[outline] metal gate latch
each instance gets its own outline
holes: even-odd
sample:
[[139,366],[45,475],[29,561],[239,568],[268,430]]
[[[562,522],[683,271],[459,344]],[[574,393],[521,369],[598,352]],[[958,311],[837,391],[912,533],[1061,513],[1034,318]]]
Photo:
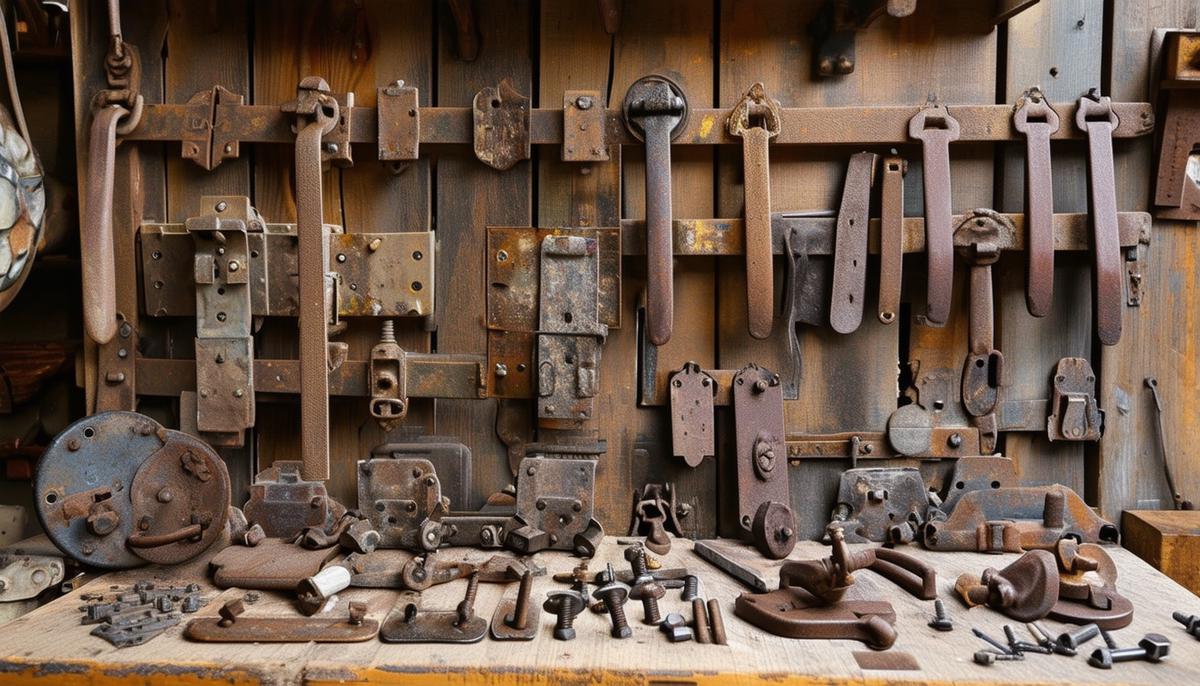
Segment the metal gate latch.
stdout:
[[371,396],[369,403],[369,412],[384,432],[390,431],[399,421],[407,415],[408,407],[407,381],[405,353],[396,342],[393,320],[383,321],[380,339],[370,352],[369,369]]
[[647,275],[646,324],[647,337],[654,346],[662,346],[670,340],[673,326],[673,244],[670,142],[682,132],[688,116],[688,105],[682,89],[664,76],[650,75],[635,81],[628,90],[623,105],[626,126],[635,137],[645,143],[645,194]]
[[772,328],[774,287],[769,162],[769,141],[781,131],[780,103],[766,95],[764,85],[760,82],[754,84],[739,103],[731,110],[728,120],[729,134],[743,139],[746,287],[749,333],[755,338],[763,339],[768,337]]
[[595,238],[552,234],[544,238],[541,247],[539,301],[539,332],[537,338],[537,371],[538,392],[537,415],[540,420],[570,420],[577,422],[593,418],[593,397],[597,392],[601,345],[608,327],[600,322],[598,297],[599,283],[599,243]]
[[1122,327],[1123,292],[1122,263],[1117,213],[1112,134],[1119,122],[1108,96],[1101,96],[1094,89],[1080,99],[1076,115],[1076,126],[1087,134],[1089,149],[1088,153],[1090,218],[1092,225],[1093,277],[1097,336],[1103,345],[1115,345],[1120,339]]
[[994,310],[991,266],[1000,258],[1001,246],[1011,242],[1015,229],[1007,217],[991,210],[973,210],[954,232],[955,243],[966,246],[960,250],[970,265],[970,298],[969,349],[964,363],[962,379],[962,400],[965,408],[972,417],[978,418],[993,414],[998,403],[1000,387],[1003,383],[1003,355],[994,348]]
[[739,522],[743,530],[762,554],[772,559],[780,559],[790,554],[797,540],[795,519],[791,509],[781,382],[778,375],[751,363],[734,375],[732,388],[735,428]]
[[345,507],[329,496],[324,484],[319,481],[306,481],[301,477],[301,461],[277,460],[268,468],[258,473],[249,487],[249,497],[243,508],[248,523],[260,526],[267,537],[294,540],[303,530],[314,527],[329,531],[345,513]]
[[837,333],[848,334],[860,327],[864,307],[867,264],[870,201],[877,157],[874,153],[860,152],[851,157],[848,167],[836,224],[834,266],[829,317],[831,326]]
[[1053,379],[1050,413],[1047,419],[1047,431],[1049,440],[1084,441],[1095,441],[1101,439],[1103,416],[1095,397],[1096,376],[1086,358],[1061,358],[1057,365]]
[[960,138],[960,123],[952,117],[944,105],[931,102],[922,108],[909,122],[909,137],[922,141],[925,215],[925,243],[928,276],[925,323],[930,326],[940,327],[947,323],[951,306],[953,287],[953,251],[952,206],[949,143]]
[[1033,317],[1043,317],[1049,314],[1052,304],[1054,273],[1053,185],[1052,181],[1050,137],[1059,129],[1059,116],[1036,86],[1024,93],[1013,116],[1013,128],[1026,137],[1026,172],[1025,183],[1027,227],[1026,248],[1028,255],[1026,289],[1027,309]]

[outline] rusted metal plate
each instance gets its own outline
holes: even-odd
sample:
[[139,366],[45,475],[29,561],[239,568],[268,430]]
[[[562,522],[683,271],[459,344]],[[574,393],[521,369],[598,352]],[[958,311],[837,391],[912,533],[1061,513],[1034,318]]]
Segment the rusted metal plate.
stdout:
[[598,305],[599,277],[599,244],[594,238],[558,235],[544,237],[541,247],[537,352],[537,415],[539,419],[587,420],[593,416],[593,397],[597,394],[601,344],[608,330],[599,320]]
[[63,581],[65,572],[63,558],[59,556],[28,554],[17,551],[0,551],[0,579],[4,582],[0,589],[0,602],[12,602],[34,598],[50,587],[57,585]]
[[604,103],[599,91],[577,90],[566,90],[563,94],[563,137],[561,159],[568,162],[586,162],[609,161],[609,154],[606,139],[606,127]]
[[379,160],[389,162],[415,160],[419,157],[420,111],[418,89],[412,86],[405,86],[403,81],[397,81],[392,84],[377,89],[378,133],[377,153]]
[[892,527],[911,521],[919,524],[924,521],[928,504],[928,492],[919,470],[912,468],[860,468],[843,471],[839,484],[837,502],[832,519],[836,522],[843,522],[848,542],[881,542],[890,540],[889,533]]
[[454,475],[449,480],[440,482],[442,496],[450,501],[451,508],[460,509],[467,507],[473,491],[472,468],[472,453],[466,445],[448,439],[437,437],[422,437],[415,441],[385,443],[377,446],[371,450],[370,460],[385,459],[408,459],[412,458],[428,460],[437,474]]
[[488,629],[488,623],[486,619],[477,615],[473,615],[461,620],[457,611],[434,611],[418,610],[414,602],[406,602],[403,597],[385,620],[379,634],[381,640],[386,643],[474,643],[483,639]]
[[[358,480],[358,506],[380,535],[379,548],[403,548],[416,551],[436,549],[440,541],[440,527],[430,518],[439,517],[445,508],[439,480],[433,464],[428,460],[416,458],[380,458],[360,462]],[[436,536],[430,545],[425,543],[426,524],[434,527]],[[463,472],[446,472],[456,474]]]
[[898,316],[900,307],[903,266],[904,186],[904,176],[907,171],[907,161],[898,156],[888,156],[883,161],[880,200],[880,261],[878,311],[878,319],[885,324],[892,324]]
[[794,519],[790,506],[783,412],[782,386],[778,374],[751,364],[739,371],[733,380],[733,399],[737,472],[739,524],[763,554],[774,559],[785,557],[793,548],[797,539]]
[[924,541],[927,548],[939,550],[967,550],[983,552],[1018,552],[1031,549],[1053,549],[1059,540],[1068,536],[1083,542],[1119,542],[1119,532],[1115,526],[1101,518],[1071,489],[1058,485],[1039,487],[1015,487],[982,489],[963,493],[944,520],[927,522]]
[[[519,552],[532,552],[543,549],[576,551],[579,536],[595,540],[599,525],[595,518],[595,476],[598,460],[548,456],[544,457],[528,457],[522,460],[518,471],[517,506],[518,526],[507,533],[505,545]],[[531,453],[553,455],[554,451],[540,450],[533,446]]]
[[530,99],[520,94],[506,78],[496,87],[485,87],[478,92],[473,100],[474,148],[476,157],[486,165],[501,171],[512,168],[519,161],[529,159],[531,155],[530,128]]
[[344,618],[304,617],[252,617],[240,616],[226,625],[222,617],[202,617],[191,620],[185,628],[184,635],[187,639],[202,642],[247,643],[336,643],[359,642],[373,639],[381,631],[378,620],[362,619],[356,623]]
[[942,490],[942,502],[941,509],[946,512],[951,512],[959,500],[964,494],[981,489],[998,488],[1015,486],[1019,484],[1015,465],[1010,458],[998,456],[977,456],[957,460],[949,477],[945,480],[946,488]]
[[716,390],[714,380],[695,363],[689,362],[670,377],[671,426],[673,455],[682,459],[690,467],[698,467],[704,459],[715,455],[714,398]]
[[433,315],[435,298],[434,259],[435,240],[433,232],[381,233],[356,233],[330,235],[330,257],[332,269],[339,274],[337,303],[339,317],[370,316],[428,317]]
[[836,242],[829,322],[834,331],[845,334],[855,331],[861,323],[865,300],[868,235],[871,193],[877,157],[874,153],[857,153],[850,158],[837,220]]
[[249,488],[249,498],[242,509],[249,523],[261,526],[268,537],[291,540],[307,527],[329,528],[344,514],[344,508],[329,496],[323,481],[306,481],[301,477],[299,461],[281,461],[258,473]]
[[1047,432],[1050,440],[1085,441],[1095,441],[1100,439],[1103,422],[1103,413],[1099,408],[1095,395],[1096,377],[1087,358],[1063,358],[1058,362],[1052,382],[1052,394],[1049,406],[1050,414],[1047,418]]
[[[888,434],[881,432],[843,432],[834,434],[802,434],[790,435],[787,440],[788,457],[795,460],[812,459],[847,459],[851,460],[900,458],[909,456],[894,447]],[[933,427],[929,433],[929,449],[917,456],[935,458],[951,458],[980,455],[980,442],[979,429],[972,427]]]
[[231,545],[218,552],[210,561],[214,584],[221,588],[294,591],[301,580],[314,576],[327,563],[341,552],[337,546],[311,550],[279,538],[267,538],[254,547]]

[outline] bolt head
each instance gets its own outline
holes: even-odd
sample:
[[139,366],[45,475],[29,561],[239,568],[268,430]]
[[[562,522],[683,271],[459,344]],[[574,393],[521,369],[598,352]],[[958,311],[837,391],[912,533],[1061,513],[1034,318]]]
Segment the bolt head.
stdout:
[[1113,664],[1110,648],[1105,647],[1094,650],[1088,660],[1088,664],[1093,667],[1103,669],[1111,669]]
[[632,635],[631,627],[627,625],[622,625],[618,626],[614,626],[611,631],[611,637],[618,639],[623,639],[630,638]]
[[1170,641],[1165,636],[1155,633],[1145,635],[1139,642],[1138,646],[1146,651],[1145,659],[1151,662],[1157,662],[1168,655],[1170,648]]
[[947,632],[953,630],[953,622],[947,618],[939,619],[935,618],[928,622],[928,626],[940,632]]
[[553,635],[555,639],[565,641],[574,640],[576,637],[576,630],[572,627],[555,627],[553,630]]
[[994,653],[984,650],[975,652],[974,657],[974,663],[987,666],[994,664],[996,657]]
[[635,545],[627,548],[624,552],[624,560],[631,562],[638,557],[645,553],[640,545]]
[[628,598],[629,590],[625,585],[618,582],[611,582],[593,591],[593,597],[596,599],[618,604],[624,604]]
[[654,581],[650,581],[634,586],[629,595],[629,599],[640,600],[648,598],[659,599],[665,595],[665,588],[660,584]]

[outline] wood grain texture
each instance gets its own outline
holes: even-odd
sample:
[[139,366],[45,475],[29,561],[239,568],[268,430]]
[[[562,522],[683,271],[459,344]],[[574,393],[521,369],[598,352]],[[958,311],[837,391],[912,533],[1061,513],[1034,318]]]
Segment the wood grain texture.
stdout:
[[1193,593],[1200,595],[1200,511],[1152,510],[1126,510],[1122,517],[1123,545],[1151,565]]
[[[1115,521],[1125,509],[1169,508],[1171,500],[1162,475],[1162,460],[1156,435],[1154,405],[1143,380],[1149,376],[1157,377],[1165,409],[1164,422],[1167,432],[1167,455],[1172,464],[1177,487],[1194,500],[1200,492],[1200,458],[1188,448],[1191,430],[1200,407],[1200,347],[1196,339],[1196,308],[1182,305],[1200,299],[1200,256],[1195,223],[1155,221],[1149,249],[1143,248],[1142,306],[1124,308],[1122,337],[1118,345],[1100,349],[1101,406],[1106,408],[1105,433],[1100,445],[1097,501],[1103,515]],[[1113,11],[1110,90],[1113,99],[1147,99],[1150,85],[1149,47],[1153,30],[1159,27],[1196,28],[1200,23],[1200,6],[1189,0],[1177,0],[1154,3],[1116,0]],[[1124,142],[1115,148],[1118,210],[1145,210],[1149,205],[1154,173],[1153,141],[1146,138]]]

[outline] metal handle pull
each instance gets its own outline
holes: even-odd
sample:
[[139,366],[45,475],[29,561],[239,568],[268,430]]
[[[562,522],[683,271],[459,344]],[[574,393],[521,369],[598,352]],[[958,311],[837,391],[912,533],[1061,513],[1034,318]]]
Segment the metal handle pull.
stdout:
[[168,533],[155,535],[135,534],[128,537],[126,544],[133,548],[152,548],[170,544],[197,537],[202,534],[203,528],[201,524],[192,524]]
[[892,324],[896,319],[900,308],[903,264],[904,177],[907,170],[907,161],[897,156],[888,156],[883,162],[880,220],[880,281],[878,311],[878,319],[885,324]]
[[1050,141],[1051,135],[1059,129],[1059,117],[1038,89],[1031,89],[1013,116],[1013,128],[1026,136],[1026,177],[1025,181],[1027,228],[1026,246],[1028,257],[1026,301],[1029,313],[1035,317],[1043,317],[1050,313],[1053,293],[1054,270],[1053,194]]
[[923,108],[909,121],[909,136],[922,142],[925,215],[925,244],[928,268],[926,323],[931,326],[943,326],[948,322],[953,290],[953,243],[949,143],[959,138],[960,126],[943,105],[934,104]]
[[647,256],[647,289],[646,328],[648,340],[657,347],[666,344],[671,337],[673,324],[673,246],[670,142],[681,132],[687,117],[688,107],[681,88],[665,77],[653,75],[634,81],[626,95],[623,107],[627,126],[634,135],[645,142],[646,165],[645,169]]
[[1003,378],[1003,356],[994,346],[994,308],[991,266],[999,260],[1001,245],[1008,244],[1015,234],[1015,228],[1006,216],[990,210],[977,210],[963,220],[953,235],[954,239],[967,246],[962,250],[970,265],[969,349],[964,363],[961,393],[965,409],[972,417],[982,417],[993,413],[999,400],[999,391]]
[[834,267],[830,313],[830,326],[839,333],[846,334],[853,332],[860,326],[863,314],[867,264],[869,215],[872,183],[877,155],[863,152],[852,156],[849,163],[836,225]]
[[85,329],[89,337],[100,344],[108,343],[115,335],[117,328],[114,243],[112,221],[117,126],[120,120],[130,114],[128,109],[115,105],[98,109],[93,117],[89,141],[88,177],[81,234],[83,305]]
[[730,113],[728,128],[731,135],[742,137],[743,143],[745,235],[746,288],[749,332],[754,338],[764,339],[770,335],[773,322],[773,300],[774,292],[769,161],[769,141],[781,131],[781,120],[779,102],[767,97],[762,83],[755,83]]
[[1123,298],[1122,265],[1117,213],[1112,135],[1119,122],[1108,97],[1100,97],[1092,93],[1081,98],[1076,113],[1076,126],[1087,134],[1089,149],[1089,196],[1093,235],[1093,276],[1097,333],[1100,342],[1105,345],[1115,345],[1121,337]]

